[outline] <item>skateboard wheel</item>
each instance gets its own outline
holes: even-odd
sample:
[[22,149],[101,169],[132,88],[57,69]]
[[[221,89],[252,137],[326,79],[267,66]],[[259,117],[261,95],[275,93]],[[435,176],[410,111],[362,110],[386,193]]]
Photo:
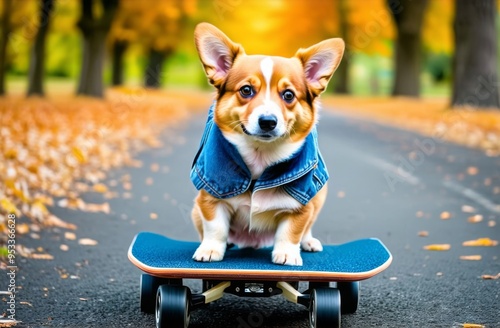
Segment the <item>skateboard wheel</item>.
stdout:
[[179,283],[177,280],[169,279],[162,278],[149,275],[149,274],[144,273],[141,275],[140,286],[140,307],[142,312],[149,313],[154,313],[155,309],[155,303],[157,290],[160,285],[167,284],[178,284],[182,285],[182,279]]
[[149,313],[154,313],[155,307],[155,300],[157,288],[159,287],[158,278],[155,277],[148,274],[143,273],[141,276],[140,285],[140,307],[142,312]]
[[189,310],[191,295],[190,289],[184,286],[168,285],[161,285],[158,289],[156,299],[156,328],[187,328],[189,324],[189,319],[190,315]]
[[310,317],[310,328],[340,328],[341,318],[341,298],[339,290],[334,288],[320,288],[311,290],[310,295],[310,305],[309,309]]
[[358,307],[359,299],[359,282],[337,282],[337,288],[340,292],[341,296],[341,305],[342,305],[341,309],[343,314],[350,314],[355,313]]

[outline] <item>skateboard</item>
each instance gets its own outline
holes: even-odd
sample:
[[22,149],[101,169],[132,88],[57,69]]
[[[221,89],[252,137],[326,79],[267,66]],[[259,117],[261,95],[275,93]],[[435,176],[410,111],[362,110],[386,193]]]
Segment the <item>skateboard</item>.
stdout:
[[[142,271],[140,289],[140,303],[141,311],[155,314],[157,328],[174,327],[188,327],[191,312],[222,297],[225,292],[243,297],[267,297],[281,295],[291,302],[302,305],[309,309],[309,317],[312,328],[340,327],[341,314],[353,313],[358,309],[359,293],[359,281],[372,277],[386,269],[392,261],[392,255],[381,241],[375,238],[358,240],[339,245],[323,245],[323,252],[302,252],[303,266],[286,266],[272,263],[271,256],[272,248],[255,249],[231,247],[227,249],[223,260],[219,262],[197,262],[191,258],[200,243],[176,240],[155,233],[141,232],[133,239],[128,252],[128,259]],[[202,293],[194,293],[187,286],[183,286],[182,279],[202,279]],[[308,289],[302,292],[298,291],[299,281],[308,282]]]

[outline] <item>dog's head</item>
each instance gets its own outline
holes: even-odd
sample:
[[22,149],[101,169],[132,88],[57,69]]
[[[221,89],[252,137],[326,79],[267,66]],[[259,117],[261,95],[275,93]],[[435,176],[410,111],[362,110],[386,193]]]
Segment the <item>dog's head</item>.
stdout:
[[242,45],[233,42],[222,32],[211,24],[201,23],[195,29],[195,43],[209,81],[218,89],[217,106],[215,110],[215,122],[225,134],[241,134],[253,142],[273,142],[279,140],[291,140],[292,142],[304,139],[309,133],[316,122],[317,110],[314,105],[315,100],[325,89],[330,79],[340,62],[344,51],[344,43],[340,38],[328,39],[306,49],[299,49],[293,57],[287,58],[274,56],[246,55]]

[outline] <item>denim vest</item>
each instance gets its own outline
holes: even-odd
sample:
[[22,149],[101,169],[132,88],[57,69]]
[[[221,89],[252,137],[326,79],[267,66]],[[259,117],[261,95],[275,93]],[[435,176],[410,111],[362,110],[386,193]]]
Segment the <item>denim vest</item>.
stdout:
[[208,114],[208,118],[203,136],[191,170],[190,177],[197,190],[203,189],[216,198],[223,199],[234,197],[250,190],[254,193],[260,190],[277,187],[281,187],[292,197],[303,205],[307,204],[325,184],[329,177],[328,172],[318,147],[316,126],[311,132],[300,149],[289,158],[283,161],[276,163],[265,169],[261,176],[256,180],[252,180],[250,171],[235,146],[225,139],[221,131],[214,122],[214,105],[212,105]]

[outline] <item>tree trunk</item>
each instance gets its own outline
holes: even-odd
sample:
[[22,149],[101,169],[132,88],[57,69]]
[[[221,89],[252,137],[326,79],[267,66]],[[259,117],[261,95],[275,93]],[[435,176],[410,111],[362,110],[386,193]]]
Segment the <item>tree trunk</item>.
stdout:
[[27,95],[30,96],[35,95],[44,96],[43,84],[45,57],[45,42],[50,20],[52,13],[54,2],[53,0],[41,0],[40,5],[39,28],[36,35],[34,44],[31,51],[30,66],[29,70],[28,83],[29,83]]
[[145,77],[145,86],[149,88],[160,88],[162,80],[162,74],[163,66],[165,59],[169,56],[170,52],[168,51],[159,51],[154,49],[150,49],[149,56],[149,60],[148,64],[146,68]]
[[118,0],[101,0],[103,9],[102,17],[94,18],[92,4],[93,0],[82,0],[82,15],[78,23],[83,35],[83,50],[82,67],[77,94],[103,98],[104,93],[103,74],[103,70],[105,55],[105,42],[118,6]]
[[7,47],[8,43],[9,35],[11,31],[10,20],[10,14],[12,6],[12,0],[3,0],[3,9],[1,26],[0,47],[0,95],[4,95],[6,91],[5,88],[5,77],[7,65]]
[[392,14],[395,22],[398,35],[395,44],[395,77],[392,95],[396,96],[401,95],[405,96],[418,97],[420,93],[420,73],[421,51],[421,28],[425,10],[428,0],[419,0],[415,1],[409,0],[388,0],[389,10]]
[[453,83],[452,106],[493,107],[500,108],[499,88],[500,84],[497,71],[497,46],[496,17],[497,13],[495,0],[457,0],[454,25],[455,37],[455,52],[453,72],[454,72]]
[[349,79],[348,74],[350,63],[351,58],[348,36],[348,26],[347,17],[348,13],[347,4],[347,0],[340,0],[338,4],[339,12],[339,20],[340,36],[344,41],[346,45],[345,53],[343,59],[340,64],[335,73],[335,81],[334,92],[342,94],[349,94]]
[[123,72],[124,62],[123,64],[124,55],[128,46],[128,42],[116,40],[113,45],[112,50],[112,86],[118,86],[123,84],[124,77]]

